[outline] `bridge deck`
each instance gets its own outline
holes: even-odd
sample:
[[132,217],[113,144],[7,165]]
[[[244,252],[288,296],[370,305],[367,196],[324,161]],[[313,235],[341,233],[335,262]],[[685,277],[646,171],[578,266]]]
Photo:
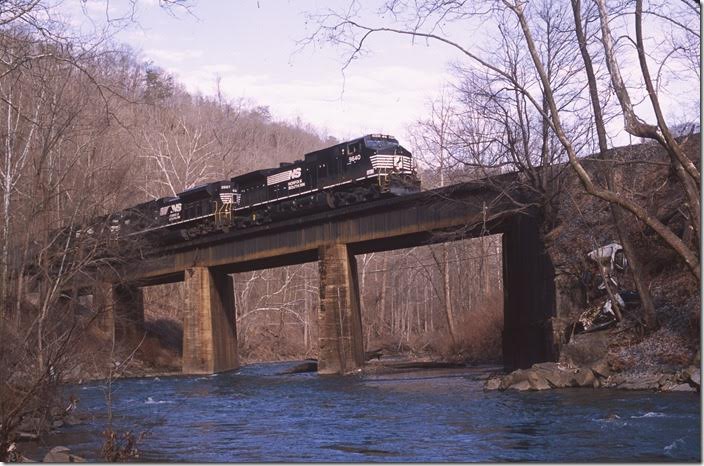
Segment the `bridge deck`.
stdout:
[[264,225],[212,235],[154,249],[138,267],[130,267],[128,271],[118,271],[113,280],[140,281],[144,283],[163,283],[182,280],[183,271],[194,266],[217,267],[229,273],[315,261],[320,247],[331,244],[347,244],[354,254],[401,248],[507,231],[507,220],[515,214],[516,201],[503,190],[514,177],[512,173],[502,184],[490,185],[484,182],[469,182],[406,196],[379,200],[321,212]]
[[[319,260],[321,300],[318,316],[321,373],[351,373],[363,364],[363,346],[355,254],[395,249],[503,232],[504,345],[503,352],[506,367],[524,367],[552,357],[550,318],[555,315],[554,271],[545,251],[538,230],[539,221],[531,210],[527,195],[513,185],[518,175],[510,174],[493,178],[492,183],[477,181],[396,198],[384,199],[321,212],[261,226],[203,237],[181,243],[153,248],[144,259],[102,273],[100,280],[128,288],[136,297],[140,286],[185,280],[187,293],[184,309],[184,372],[209,373],[235,368],[238,364],[232,283],[227,274],[238,272]],[[114,293],[115,312],[128,308],[119,299],[122,295]]]

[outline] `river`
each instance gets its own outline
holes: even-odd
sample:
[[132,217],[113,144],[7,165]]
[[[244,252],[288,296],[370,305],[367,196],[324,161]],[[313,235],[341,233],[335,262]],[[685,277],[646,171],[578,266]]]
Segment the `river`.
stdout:
[[[637,392],[611,390],[569,389],[540,392],[483,392],[482,383],[493,367],[414,371],[347,377],[318,376],[314,373],[278,375],[296,363],[251,364],[237,371],[209,376],[172,377],[118,380],[113,386],[113,409],[116,429],[148,432],[140,444],[141,461],[234,462],[288,461],[343,462],[543,461],[564,462],[701,461],[700,394]],[[64,445],[89,460],[97,460],[106,418],[105,385],[100,383],[66,387],[79,398],[79,414],[86,418],[81,424],[63,428],[45,445],[26,452],[38,460],[51,446]]]

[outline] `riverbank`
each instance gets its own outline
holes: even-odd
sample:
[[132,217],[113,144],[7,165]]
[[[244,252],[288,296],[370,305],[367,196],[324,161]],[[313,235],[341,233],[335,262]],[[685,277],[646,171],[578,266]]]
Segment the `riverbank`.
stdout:
[[556,388],[583,387],[634,390],[700,392],[701,365],[697,340],[687,340],[673,334],[671,327],[665,325],[648,335],[638,334],[638,327],[625,319],[613,328],[597,332],[572,335],[569,342],[561,347],[559,361],[535,364],[530,368],[491,377],[486,381],[485,390],[498,390],[538,391]]
[[692,366],[674,371],[658,370],[632,371],[613,374],[606,365],[588,366],[573,366],[550,362],[536,364],[528,369],[514,371],[507,375],[493,376],[488,379],[485,384],[485,390],[499,390],[538,391],[559,388],[602,388],[632,390],[691,392],[700,392],[701,372],[700,367]]
[[[426,369],[412,369],[399,359],[381,357],[381,364],[375,360],[368,365],[375,370],[386,364],[397,367],[384,372],[364,373],[348,377],[323,377],[311,373],[285,374],[296,362],[245,365],[239,370],[215,375],[116,380],[113,401],[113,428],[118,432],[148,433],[137,445],[140,462],[356,462],[401,461],[405,462],[606,461],[696,461],[700,456],[699,401],[695,393],[657,393],[642,391],[589,390],[589,397],[581,390],[557,390],[537,392],[488,392],[483,389],[484,380],[500,366]],[[56,446],[66,446],[71,453],[90,461],[98,461],[107,420],[103,384],[91,383],[74,387],[81,399],[78,410],[85,419],[82,424],[63,427],[42,443],[22,450],[28,458],[41,459]],[[633,435],[622,435],[625,428]]]
[[[652,368],[644,370],[631,369],[614,371],[605,359],[596,360],[592,364],[579,366],[567,362],[535,364],[531,369],[517,371],[507,374],[498,374],[499,366],[472,366],[461,363],[442,361],[397,354],[374,354],[375,358],[368,361],[358,374],[349,376],[352,384],[369,377],[379,379],[403,377],[439,378],[455,376],[470,371],[484,391],[541,391],[559,388],[585,388],[613,389],[650,392],[698,392],[700,388],[700,369],[695,366],[680,368],[663,366],[656,370]],[[69,455],[75,455],[70,451],[57,450],[51,454],[45,447],[54,444],[64,437],[57,433],[75,429],[86,423],[95,423],[97,412],[88,413],[82,409],[54,410],[48,419],[27,419],[19,430],[17,441],[18,452],[33,451],[32,460],[39,460],[46,455],[68,461]],[[148,374],[150,367],[133,360],[133,371],[124,370],[120,378],[112,382],[120,388],[125,384],[152,385],[157,386],[163,382],[172,383],[177,380],[194,380],[207,381],[209,377],[184,376],[178,372],[155,371]],[[240,369],[222,375],[236,382],[241,373],[244,379],[252,367],[285,367],[275,375],[279,376],[293,375],[307,372],[314,373],[317,369],[317,360],[303,360],[272,363],[253,363],[245,365]],[[76,405],[82,408],[84,387],[92,392],[97,389],[105,394],[106,387],[105,380],[97,378],[90,381],[84,379],[74,385],[71,395],[77,396]],[[584,345],[590,344],[592,350],[599,345],[594,341],[601,340],[600,335],[576,339]],[[585,359],[584,348],[577,350],[574,345],[565,352],[574,359],[578,352]],[[149,405],[168,402],[148,395],[145,402]],[[42,421],[45,427],[42,435],[32,433]],[[340,378],[314,377],[321,380],[336,380]],[[37,457],[37,451],[47,451]]]
[[[623,325],[601,332],[573,336],[572,340],[562,348],[560,360],[556,363],[540,363],[530,369],[492,376],[487,380],[486,389],[544,390],[550,388],[584,387],[666,391],[677,390],[699,390],[700,372],[698,355],[690,348],[677,346],[681,340],[668,341],[667,332],[662,330],[657,334],[642,338],[636,343],[633,336],[623,331]],[[418,354],[377,349],[367,353],[368,360],[360,373],[377,374],[415,370],[468,367],[477,365],[463,361]],[[156,350],[157,358],[145,351],[138,351],[137,356],[121,367],[122,358],[113,359],[113,379],[181,376],[179,365],[180,355],[168,348],[158,347],[157,343],[149,341],[150,352]],[[78,364],[65,379],[67,383],[84,384],[108,379],[110,371],[92,364],[82,366]],[[299,363],[293,366],[294,373],[317,371],[317,359],[289,358],[277,362]],[[242,366],[274,362],[253,358],[243,358]],[[532,380],[532,386],[522,383]],[[147,358],[140,358],[145,354],[149,354]],[[647,357],[641,354],[647,350]]]

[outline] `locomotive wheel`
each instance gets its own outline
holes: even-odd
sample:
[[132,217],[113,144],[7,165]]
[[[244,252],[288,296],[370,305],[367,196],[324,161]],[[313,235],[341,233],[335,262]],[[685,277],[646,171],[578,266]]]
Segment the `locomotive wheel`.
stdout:
[[350,204],[348,196],[348,193],[344,192],[337,192],[339,193],[335,193],[335,206],[340,207],[346,206]]
[[331,192],[329,191],[325,193],[326,198],[326,202],[329,208],[331,208],[331,209],[336,207],[336,196]]

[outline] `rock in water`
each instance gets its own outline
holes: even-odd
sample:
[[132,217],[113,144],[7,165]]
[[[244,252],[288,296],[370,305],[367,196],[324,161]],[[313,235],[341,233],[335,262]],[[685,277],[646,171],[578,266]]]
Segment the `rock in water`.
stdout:
[[501,376],[491,376],[486,382],[484,386],[484,390],[496,390],[500,389],[502,380]]
[[517,370],[504,376],[492,377],[485,384],[485,390],[504,390],[508,389],[521,390],[547,390],[553,388],[578,387],[597,387],[601,385],[593,370],[588,367],[567,367],[554,362],[536,363],[530,369]]
[[310,372],[316,372],[318,368],[318,363],[314,360],[309,360],[295,366],[287,370],[282,372],[281,374],[290,374]]
[[626,379],[621,383],[616,386],[620,389],[633,390],[658,390],[660,387],[660,381],[661,375],[657,374],[644,374],[632,379]]
[[701,377],[700,369],[696,367],[690,367],[688,371],[689,377],[691,381],[692,382],[698,387],[700,387]]
[[697,390],[696,388],[686,383],[681,383],[683,384],[676,384],[670,387],[668,391],[689,392],[696,392]]
[[547,381],[545,377],[535,371],[533,371],[528,374],[528,381],[532,390],[547,390],[552,388],[551,384]]
[[58,446],[51,449],[44,457],[43,462],[57,462],[61,463],[78,462],[85,462],[85,459],[76,455],[71,454],[69,449],[64,446]]
[[609,340],[607,334],[601,333],[591,333],[585,334],[575,335],[568,344],[562,348],[560,356],[560,362],[567,365],[577,367],[590,367],[597,364],[607,357]]
[[507,388],[511,390],[523,391],[527,391],[532,389],[530,382],[527,380],[523,380],[521,381],[511,385],[511,386]]

